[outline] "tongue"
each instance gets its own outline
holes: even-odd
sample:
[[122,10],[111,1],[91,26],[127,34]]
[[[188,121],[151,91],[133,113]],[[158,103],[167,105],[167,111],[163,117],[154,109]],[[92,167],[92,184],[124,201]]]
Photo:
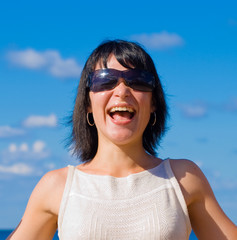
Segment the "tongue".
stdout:
[[114,120],[120,120],[121,121],[126,120],[130,120],[132,116],[131,117],[131,113],[127,112],[114,112],[112,116]]

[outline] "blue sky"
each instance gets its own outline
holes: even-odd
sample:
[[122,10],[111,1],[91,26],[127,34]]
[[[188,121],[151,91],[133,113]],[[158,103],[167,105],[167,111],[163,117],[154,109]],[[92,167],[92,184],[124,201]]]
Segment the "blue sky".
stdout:
[[123,1],[116,2],[110,1],[69,1],[65,3],[53,1],[32,2],[33,1],[6,1],[1,4],[0,15],[1,28],[0,35],[0,107],[1,111],[0,126],[0,228],[14,228],[20,220],[33,187],[44,173],[52,169],[63,167],[69,164],[77,164],[64,147],[69,131],[65,126],[66,117],[71,113],[81,70],[91,51],[103,40],[119,38],[140,42],[153,58],[165,89],[170,109],[169,129],[158,150],[160,158],[187,158],[196,162],[204,172],[209,180],[219,202],[224,210],[233,221],[237,223],[237,77],[237,4],[235,0],[222,2],[200,0],[194,3],[190,1]]

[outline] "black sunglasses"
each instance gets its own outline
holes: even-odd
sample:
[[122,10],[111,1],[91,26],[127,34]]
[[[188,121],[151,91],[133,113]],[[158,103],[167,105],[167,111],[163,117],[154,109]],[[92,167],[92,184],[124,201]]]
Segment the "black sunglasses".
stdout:
[[129,87],[137,91],[150,92],[155,88],[155,77],[149,72],[141,70],[135,69],[131,69],[123,71],[121,71],[113,69],[105,68],[107,69],[102,69],[96,70],[92,73],[89,76],[87,80],[87,87],[89,87],[91,92],[98,92],[103,91],[110,90],[116,87],[119,79],[120,78],[124,79],[125,84]]

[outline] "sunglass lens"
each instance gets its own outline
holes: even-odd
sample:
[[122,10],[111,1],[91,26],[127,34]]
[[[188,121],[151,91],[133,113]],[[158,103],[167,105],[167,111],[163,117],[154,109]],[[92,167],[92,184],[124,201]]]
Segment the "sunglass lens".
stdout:
[[132,80],[134,81],[129,82],[129,86],[133,89],[139,91],[149,92],[153,90],[153,87],[147,83],[143,81],[136,80]]
[[107,76],[100,75],[95,77],[92,80],[92,84],[90,89],[95,92],[104,91],[113,89],[116,85],[117,83],[117,79],[115,77],[107,75]]
[[130,76],[127,80],[128,85],[135,90],[148,92],[153,90],[154,88],[154,79],[152,75],[144,73],[145,72],[140,72],[139,74],[135,74]]

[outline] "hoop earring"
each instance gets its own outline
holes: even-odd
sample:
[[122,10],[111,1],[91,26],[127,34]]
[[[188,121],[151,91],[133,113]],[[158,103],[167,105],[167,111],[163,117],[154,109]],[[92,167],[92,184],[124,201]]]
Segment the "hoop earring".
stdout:
[[[90,126],[94,126],[95,125],[94,121],[92,124],[89,119],[89,115],[90,113],[88,111],[86,117],[87,118],[87,122],[89,125]],[[91,113],[91,114],[92,114],[93,113]]]
[[154,116],[154,121],[153,121],[152,125],[153,127],[156,123],[156,112],[153,112]]

